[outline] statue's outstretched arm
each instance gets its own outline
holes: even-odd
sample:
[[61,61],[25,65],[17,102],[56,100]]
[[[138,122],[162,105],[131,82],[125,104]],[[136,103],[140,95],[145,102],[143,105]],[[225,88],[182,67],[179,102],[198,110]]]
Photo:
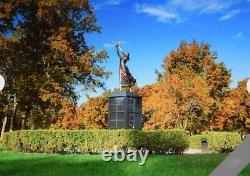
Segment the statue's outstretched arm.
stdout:
[[117,49],[117,53],[120,58],[124,56],[122,56],[123,54],[123,53],[121,49],[118,45],[116,45]]

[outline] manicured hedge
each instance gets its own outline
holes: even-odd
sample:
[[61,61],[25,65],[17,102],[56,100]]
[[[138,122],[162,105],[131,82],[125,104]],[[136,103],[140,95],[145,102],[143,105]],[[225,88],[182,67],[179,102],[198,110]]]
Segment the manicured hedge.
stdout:
[[4,148],[2,142],[0,140],[0,150],[1,152]]
[[220,152],[226,152],[233,151],[242,141],[239,133],[229,132],[204,132],[200,135],[196,135],[189,137],[185,131],[179,130],[151,131],[121,130],[84,130],[76,131],[54,130],[29,130],[27,131],[18,131],[6,133],[2,142],[3,147],[8,150],[28,152],[64,153],[98,153],[104,150],[112,150],[114,146],[125,150],[129,149],[139,149],[141,148],[150,150],[153,153],[164,153],[168,152],[177,154],[182,152],[188,148],[201,148],[201,138],[207,138],[208,140],[209,149]]
[[201,148],[201,138],[206,138],[208,139],[208,143],[209,149],[220,152],[229,152],[234,150],[238,145],[242,143],[242,140],[240,134],[235,132],[203,132],[201,135],[197,135],[191,136],[190,141],[190,148]]
[[129,148],[132,149],[141,149],[139,148],[147,149],[154,153],[163,153],[168,152],[177,153],[181,153],[188,148],[189,144],[189,138],[186,131],[175,130],[159,131],[147,131],[125,130],[80,130],[76,131],[54,130],[23,130],[21,131],[9,132],[5,134],[3,141],[6,149],[9,150],[27,152],[35,152],[58,153],[98,153],[104,150],[113,150],[114,145],[125,150]]

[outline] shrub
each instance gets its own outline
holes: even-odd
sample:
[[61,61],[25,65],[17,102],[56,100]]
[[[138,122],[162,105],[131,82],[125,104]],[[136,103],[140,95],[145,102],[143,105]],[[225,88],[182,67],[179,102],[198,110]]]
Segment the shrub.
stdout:
[[4,148],[2,142],[0,140],[0,151],[4,150]]
[[239,133],[233,132],[204,132],[200,135],[197,135],[191,136],[190,141],[190,147],[193,148],[200,148],[201,146],[201,138],[206,138],[208,139],[208,143],[209,149],[220,152],[230,152],[234,150],[238,145],[242,143],[241,137]]
[[131,149],[137,149],[141,148],[150,150],[150,152],[159,153],[169,152],[176,153],[182,153],[189,145],[189,138],[185,131],[176,130],[158,131],[147,131],[125,130],[82,130],[74,131],[52,130],[29,130],[25,131],[21,131],[9,132],[4,135],[3,143],[7,150],[19,151],[26,152],[35,152],[58,153],[98,153],[104,150],[113,150],[114,145],[124,150]]

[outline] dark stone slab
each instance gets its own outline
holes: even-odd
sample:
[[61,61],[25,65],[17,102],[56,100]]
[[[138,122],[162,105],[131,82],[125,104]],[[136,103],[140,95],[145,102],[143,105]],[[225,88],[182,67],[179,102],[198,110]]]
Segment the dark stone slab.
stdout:
[[109,121],[108,128],[111,129],[141,129],[142,127],[142,99],[138,94],[131,92],[116,92],[118,93],[113,93],[109,98]]
[[119,97],[140,97],[137,93],[131,92],[127,92],[123,91],[125,92],[119,92],[113,93],[110,97],[110,98]]

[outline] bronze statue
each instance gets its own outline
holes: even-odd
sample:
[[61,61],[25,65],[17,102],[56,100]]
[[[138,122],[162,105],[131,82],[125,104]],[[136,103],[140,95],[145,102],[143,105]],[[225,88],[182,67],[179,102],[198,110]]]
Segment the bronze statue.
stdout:
[[116,43],[115,45],[117,49],[117,53],[120,59],[119,73],[120,81],[120,87],[121,89],[125,87],[126,89],[126,87],[130,88],[134,85],[136,84],[136,80],[129,71],[128,66],[127,68],[126,64],[129,59],[129,53],[127,52],[123,52],[120,46],[119,47],[119,43]]

